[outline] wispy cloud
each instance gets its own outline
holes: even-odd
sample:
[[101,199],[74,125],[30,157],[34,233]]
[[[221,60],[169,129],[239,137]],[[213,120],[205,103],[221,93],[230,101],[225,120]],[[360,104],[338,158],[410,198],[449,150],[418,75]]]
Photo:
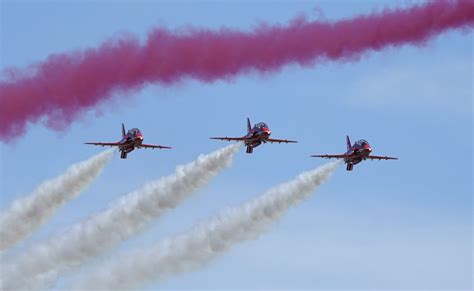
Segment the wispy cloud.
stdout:
[[349,104],[356,107],[395,112],[416,113],[420,112],[437,114],[442,113],[471,116],[472,108],[472,83],[473,77],[472,58],[455,57],[444,60],[431,60],[432,62],[422,62],[423,66],[412,64],[401,64],[396,66],[382,67],[359,77],[348,87],[347,100]]

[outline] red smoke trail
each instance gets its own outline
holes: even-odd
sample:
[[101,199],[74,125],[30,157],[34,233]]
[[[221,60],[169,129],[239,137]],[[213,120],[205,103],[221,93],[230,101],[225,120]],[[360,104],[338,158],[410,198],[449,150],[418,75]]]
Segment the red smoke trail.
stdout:
[[28,122],[35,123],[45,118],[48,126],[59,129],[68,125],[83,112],[112,97],[113,93],[128,90],[137,90],[148,83],[172,84],[186,77],[208,82],[253,70],[263,72],[275,71],[290,63],[309,65],[322,60],[346,60],[371,50],[380,50],[386,47],[421,43],[449,29],[470,28],[474,25],[474,0],[459,0],[455,1],[435,1],[405,9],[387,10],[381,13],[362,16],[336,22],[320,22],[296,21],[286,26],[261,26],[253,32],[248,33],[225,29],[214,31],[202,29],[190,29],[184,33],[176,33],[163,29],[154,29],[144,45],[133,39],[111,40],[94,49],[54,55],[24,71],[5,70],[3,75],[10,75],[9,79],[0,81],[1,102],[0,113],[0,140],[8,141],[22,134]]

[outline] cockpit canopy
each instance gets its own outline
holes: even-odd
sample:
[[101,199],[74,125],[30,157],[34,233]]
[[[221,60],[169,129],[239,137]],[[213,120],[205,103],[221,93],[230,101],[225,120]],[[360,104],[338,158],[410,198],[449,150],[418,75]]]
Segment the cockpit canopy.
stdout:
[[367,141],[362,139],[362,140],[357,141],[355,144],[359,146],[365,146],[369,144]]
[[140,133],[140,130],[137,128],[133,128],[128,131],[128,132],[133,135],[136,135]]
[[265,124],[267,123],[262,122],[258,123],[254,126],[259,129],[267,128],[269,127]]

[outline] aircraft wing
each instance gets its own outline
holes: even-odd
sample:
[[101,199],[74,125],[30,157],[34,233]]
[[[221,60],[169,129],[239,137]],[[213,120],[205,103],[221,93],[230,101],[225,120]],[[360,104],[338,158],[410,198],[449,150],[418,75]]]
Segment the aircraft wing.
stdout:
[[270,139],[270,138],[266,140],[266,142],[275,143],[297,143],[297,141],[282,139]]
[[337,155],[330,155],[327,154],[323,155],[311,155],[311,157],[315,157],[326,158],[330,159],[333,158],[338,159],[342,159],[351,157],[352,156],[343,154]]
[[171,149],[171,147],[159,145],[142,144],[136,148],[149,148],[156,149],[154,148],[163,149]]
[[366,157],[366,159],[375,160],[396,160],[399,158],[384,156],[374,156],[370,155]]
[[210,139],[222,140],[227,141],[243,141],[247,139],[244,137],[211,137]]
[[109,143],[97,142],[86,142],[85,144],[100,146],[109,146],[113,147],[115,146],[119,146],[122,145],[118,142]]

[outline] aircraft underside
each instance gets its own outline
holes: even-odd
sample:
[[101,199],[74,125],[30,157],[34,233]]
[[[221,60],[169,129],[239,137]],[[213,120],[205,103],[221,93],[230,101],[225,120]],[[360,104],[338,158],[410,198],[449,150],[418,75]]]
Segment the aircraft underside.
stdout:
[[125,159],[127,158],[127,154],[133,151],[134,149],[133,145],[132,147],[128,147],[120,148],[121,155],[120,157],[121,159]]
[[353,170],[353,166],[356,164],[360,163],[362,160],[362,158],[354,158],[352,159],[346,159],[345,161],[347,165],[346,169],[347,171],[351,171]]
[[250,154],[253,153],[253,148],[257,147],[258,146],[262,143],[260,140],[250,140],[245,143],[246,145],[246,153]]

